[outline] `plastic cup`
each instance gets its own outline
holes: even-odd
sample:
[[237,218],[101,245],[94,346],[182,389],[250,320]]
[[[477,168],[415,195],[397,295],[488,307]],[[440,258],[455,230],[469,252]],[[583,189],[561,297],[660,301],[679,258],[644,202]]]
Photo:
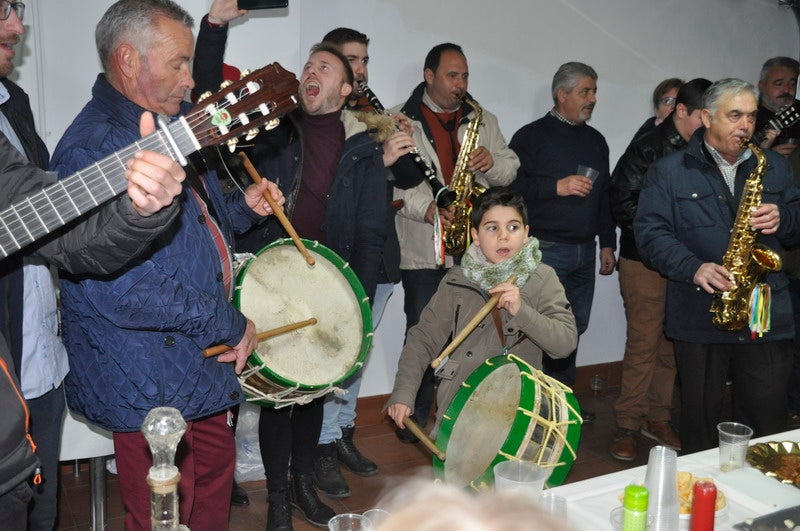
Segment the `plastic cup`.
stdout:
[[367,518],[371,524],[372,528],[376,528],[385,521],[389,517],[390,513],[388,511],[381,509],[377,508],[375,509],[371,509],[363,513],[363,516]]
[[543,491],[539,499],[539,505],[543,510],[558,519],[566,520],[567,516],[567,505],[566,498],[548,491]]
[[744,466],[746,454],[750,439],[754,431],[749,426],[734,422],[722,422],[717,425],[719,433],[719,456],[720,468],[722,472],[726,472],[740,468]]
[[[609,519],[611,524],[612,531],[623,531],[624,507],[621,506],[616,508],[611,511]],[[647,522],[647,531],[651,531],[653,529],[653,518],[648,511]],[[678,527],[674,528],[678,530]]]
[[593,183],[599,175],[599,171],[593,168],[582,165],[578,166],[577,174],[580,175],[585,176],[590,179]]
[[679,528],[679,505],[677,485],[677,454],[675,450],[664,446],[655,446],[650,450],[645,479],[645,485],[649,492],[648,513],[651,520],[649,529],[653,531],[673,531]]
[[498,463],[494,466],[495,490],[500,491],[513,490],[530,497],[538,499],[543,489],[544,483],[549,476],[551,469],[545,469],[530,461],[511,460]]
[[373,527],[369,519],[363,515],[352,513],[343,513],[331,518],[328,523],[328,527],[329,531],[371,531]]

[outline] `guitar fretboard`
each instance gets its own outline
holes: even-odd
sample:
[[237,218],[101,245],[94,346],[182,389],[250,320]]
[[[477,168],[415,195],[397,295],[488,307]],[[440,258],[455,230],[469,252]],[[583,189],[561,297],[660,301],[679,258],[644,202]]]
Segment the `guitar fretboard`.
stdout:
[[125,191],[127,187],[127,181],[125,177],[126,163],[136,151],[145,149],[167,155],[176,160],[180,158],[176,148],[183,156],[198,149],[185,120],[175,120],[168,128],[168,134],[160,130],[74,174],[32,195],[0,212],[0,258],[4,258]]

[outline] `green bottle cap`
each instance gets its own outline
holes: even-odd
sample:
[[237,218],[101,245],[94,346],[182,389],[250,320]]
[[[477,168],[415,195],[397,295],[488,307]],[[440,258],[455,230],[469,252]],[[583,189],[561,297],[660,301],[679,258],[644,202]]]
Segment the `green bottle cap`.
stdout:
[[645,487],[637,485],[629,485],[625,488],[623,506],[627,509],[642,512],[647,511],[648,505],[648,491]]

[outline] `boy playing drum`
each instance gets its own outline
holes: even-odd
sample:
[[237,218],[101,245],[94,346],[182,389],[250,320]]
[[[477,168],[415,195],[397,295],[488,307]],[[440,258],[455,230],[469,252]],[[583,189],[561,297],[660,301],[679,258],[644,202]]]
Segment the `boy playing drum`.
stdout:
[[[476,200],[471,216],[473,244],[467,249],[460,266],[453,267],[441,282],[434,296],[422,312],[419,323],[410,330],[399,361],[393,391],[387,403],[388,414],[400,428],[405,428],[404,421],[411,414],[417,390],[424,372],[445,346],[448,339],[457,335],[486,302],[491,295],[500,294],[497,306],[454,351],[449,358],[436,372],[438,381],[436,422],[430,434],[435,438],[444,412],[464,380],[488,358],[510,352],[523,359],[537,369],[541,369],[543,352],[554,358],[565,358],[576,348],[578,336],[574,318],[562,287],[553,269],[542,263],[537,239],[528,236],[527,211],[524,200],[519,194],[504,187],[492,187]],[[513,274],[518,278],[514,284],[506,282]]]

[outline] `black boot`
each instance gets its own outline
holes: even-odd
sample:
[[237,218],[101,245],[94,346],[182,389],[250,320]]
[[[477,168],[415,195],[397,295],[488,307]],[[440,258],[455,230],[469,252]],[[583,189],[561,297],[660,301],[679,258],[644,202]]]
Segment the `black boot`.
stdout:
[[336,514],[331,508],[321,502],[314,487],[312,474],[294,475],[291,480],[290,501],[292,506],[296,507],[301,513],[305,520],[318,527],[327,528],[328,523]]
[[250,503],[249,498],[245,490],[234,480],[233,482],[231,498],[231,506],[249,506]]
[[327,496],[333,498],[344,498],[350,496],[351,492],[345,480],[340,471],[337,455],[337,449],[335,441],[330,443],[318,445],[317,450],[317,455],[314,462],[314,477],[316,486]]
[[268,506],[266,531],[293,531],[291,508],[289,504],[289,494],[285,487],[279,490],[269,490],[267,498]]
[[364,456],[354,445],[353,438],[355,427],[349,427],[347,428],[342,428],[342,437],[335,442],[339,462],[345,465],[349,470],[358,475],[366,477],[374,475],[378,473],[378,467],[374,462]]

